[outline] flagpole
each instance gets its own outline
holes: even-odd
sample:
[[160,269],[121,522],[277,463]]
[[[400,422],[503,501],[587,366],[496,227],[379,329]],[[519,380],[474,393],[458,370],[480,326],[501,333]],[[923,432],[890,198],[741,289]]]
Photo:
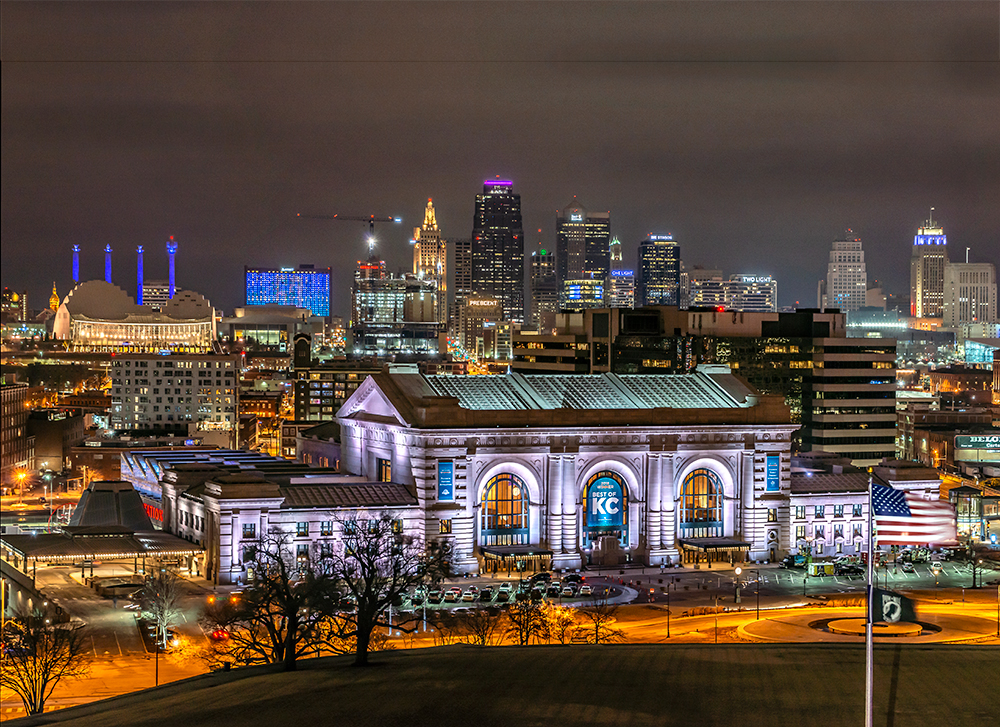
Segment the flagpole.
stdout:
[[870,471],[868,487],[868,529],[867,536],[868,544],[866,602],[866,680],[865,727],[873,727],[873,613],[872,609],[873,601],[874,545],[873,526],[873,477]]

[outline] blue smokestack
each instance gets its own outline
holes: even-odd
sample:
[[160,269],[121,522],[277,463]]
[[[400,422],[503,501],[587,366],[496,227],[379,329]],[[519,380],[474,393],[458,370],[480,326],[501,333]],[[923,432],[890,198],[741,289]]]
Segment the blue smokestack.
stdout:
[[169,289],[168,296],[170,300],[175,296],[175,256],[178,246],[172,235],[166,245],[169,262]]
[[79,259],[80,245],[72,245],[73,257],[73,278],[74,284],[79,284]]
[[144,279],[143,266],[143,246],[137,246],[137,301],[139,305],[143,305],[143,283]]
[[112,249],[109,243],[104,250],[106,254],[105,263],[105,278],[106,282],[111,283],[112,281],[112,266],[111,257]]

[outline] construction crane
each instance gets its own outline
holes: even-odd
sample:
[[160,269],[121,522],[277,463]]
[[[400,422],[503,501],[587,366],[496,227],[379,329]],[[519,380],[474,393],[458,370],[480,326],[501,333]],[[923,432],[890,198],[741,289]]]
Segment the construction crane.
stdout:
[[374,227],[376,222],[382,223],[386,222],[400,224],[403,218],[396,216],[381,217],[373,215],[365,216],[335,214],[331,215],[309,215],[298,213],[297,216],[304,219],[317,219],[365,222],[369,222],[369,235],[368,239],[369,249],[369,253],[373,252],[374,244],[375,240],[374,235]]

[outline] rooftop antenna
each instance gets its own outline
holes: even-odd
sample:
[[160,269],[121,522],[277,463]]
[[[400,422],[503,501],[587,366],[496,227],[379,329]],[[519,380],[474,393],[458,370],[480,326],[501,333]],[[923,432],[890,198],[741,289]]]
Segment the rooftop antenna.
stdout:
[[928,224],[929,227],[933,227],[933,212],[935,208],[932,206],[930,209],[930,213],[929,217]]
[[971,248],[970,247],[966,247],[966,264],[970,263],[969,262],[969,253]]

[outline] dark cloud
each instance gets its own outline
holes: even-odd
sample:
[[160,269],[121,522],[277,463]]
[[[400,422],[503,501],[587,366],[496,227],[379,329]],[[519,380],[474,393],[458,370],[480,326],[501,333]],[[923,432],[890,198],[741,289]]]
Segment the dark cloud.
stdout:
[[47,296],[52,277],[68,289],[70,243],[85,245],[84,275],[101,274],[99,248],[109,241],[116,249],[116,279],[131,288],[135,244],[147,245],[147,271],[166,264],[148,251],[172,233],[182,242],[178,266],[183,285],[206,292],[226,309],[241,302],[242,265],[312,262],[340,269],[335,307],[346,313],[352,262],[364,253],[360,226],[296,220],[295,212],[402,214],[407,223],[380,231],[380,248],[394,269],[408,264],[407,240],[428,195],[434,198],[445,236],[464,237],[471,231],[473,201],[483,177],[511,176],[523,198],[526,229],[542,228],[546,245],[554,238],[554,212],[576,195],[585,206],[612,211],[613,228],[633,257],[637,241],[649,231],[674,231],[682,241],[685,261],[741,272],[773,273],[779,277],[782,303],[812,303],[832,239],[850,225],[864,238],[871,275],[905,291],[909,239],[933,204],[958,250],[969,244],[979,259],[1000,259],[996,119],[1000,117],[997,6],[989,3],[332,3],[3,3],[2,218],[3,284],[30,288],[35,302]]

